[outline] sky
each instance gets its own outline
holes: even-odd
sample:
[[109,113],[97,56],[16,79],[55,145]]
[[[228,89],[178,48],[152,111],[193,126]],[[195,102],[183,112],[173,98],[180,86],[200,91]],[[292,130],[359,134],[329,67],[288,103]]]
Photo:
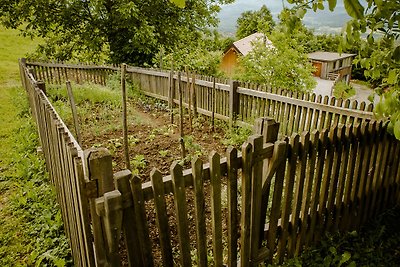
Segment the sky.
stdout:
[[[232,4],[222,6],[222,9],[218,16],[220,19],[219,31],[229,34],[234,34],[236,30],[236,21],[242,12],[250,10],[258,10],[262,5],[266,5],[270,10],[273,15],[275,20],[278,21],[277,17],[283,7],[282,0],[237,0]],[[303,20],[303,21],[307,27],[312,28],[318,33],[340,33],[343,26],[350,18],[346,12],[343,5],[343,1],[338,1],[337,6],[334,12],[329,11],[328,7],[324,10],[319,10],[316,12],[309,10]],[[283,0],[285,6],[288,7],[286,0]]]

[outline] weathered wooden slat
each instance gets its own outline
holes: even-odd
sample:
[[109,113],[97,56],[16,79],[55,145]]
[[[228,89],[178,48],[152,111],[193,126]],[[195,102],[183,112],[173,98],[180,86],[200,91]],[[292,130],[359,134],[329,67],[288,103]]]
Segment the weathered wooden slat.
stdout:
[[222,236],[222,217],[221,194],[221,179],[220,158],[219,154],[215,152],[212,152],[209,157],[210,163],[210,173],[211,195],[211,208],[212,228],[213,252],[214,266],[223,266],[223,259]]
[[157,227],[159,231],[160,245],[162,254],[162,258],[163,266],[174,266],[173,260],[172,249],[170,240],[171,240],[166,207],[164,188],[164,185],[162,181],[162,177],[161,173],[157,170],[153,169],[150,175],[152,186],[153,187],[154,201],[157,219],[156,218]]
[[171,166],[171,170],[172,178],[174,193],[174,200],[176,212],[179,244],[180,252],[180,258],[181,266],[191,266],[190,241],[189,237],[189,233],[187,213],[186,199],[185,192],[185,183],[182,172],[182,167],[176,160]]
[[149,236],[149,231],[144,203],[143,192],[141,186],[141,178],[135,176],[130,179],[130,184],[133,202],[135,213],[137,232],[139,243],[141,247],[142,256],[142,260],[143,266],[154,266],[152,251],[152,247],[151,240]]
[[241,248],[240,252],[241,266],[246,267],[250,266],[250,250],[248,249],[250,246],[250,234],[251,202],[251,176],[252,152],[252,145],[248,143],[244,143],[242,146],[242,155],[243,153],[242,162],[242,176],[241,193],[242,197],[241,210],[241,231],[240,240]]
[[348,201],[348,196],[345,203],[346,193],[345,195],[346,183],[348,187],[351,182],[353,177],[346,177],[349,170],[349,165],[353,162],[349,162],[350,154],[350,145],[352,130],[352,126],[343,128],[343,133],[339,126],[339,133],[342,133],[341,139],[342,153],[341,158],[339,164],[340,170],[338,180],[338,189],[335,195],[335,213],[333,230],[336,231],[340,229],[340,224],[343,218],[342,212],[345,206]]
[[311,198],[312,189],[315,167],[315,163],[316,155],[311,154],[313,153],[310,140],[310,136],[309,132],[307,132],[302,134],[301,143],[302,141],[300,160],[302,165],[301,169],[303,173],[305,182],[304,183],[303,195],[300,212],[301,223],[299,227],[299,235],[297,239],[296,250],[295,254],[299,254],[305,242],[305,238],[308,230],[309,224],[308,220]]
[[[256,266],[253,259],[257,258],[259,251],[261,243],[260,236],[261,235],[260,230],[264,231],[262,226],[260,229],[261,224],[264,224],[265,219],[261,218],[262,211],[261,210],[262,202],[261,204],[262,195],[263,161],[254,161],[252,165],[252,169],[251,186],[251,212],[250,243],[250,254],[252,266]],[[257,135],[257,134],[249,137],[248,141],[252,146],[254,156],[263,148],[263,139],[262,135]]]
[[287,248],[287,244],[289,233],[289,219],[292,212],[291,204],[293,197],[293,191],[295,178],[297,159],[299,151],[299,135],[294,135],[290,138],[290,142],[288,146],[287,154],[288,160],[287,165],[287,169],[285,175],[285,184],[283,197],[282,204],[282,209],[281,222],[282,234],[279,239],[278,245],[277,256],[279,263],[283,261]]
[[192,163],[193,180],[195,195],[196,232],[197,248],[197,252],[198,266],[203,267],[207,266],[207,244],[206,235],[205,206],[204,187],[203,168],[202,170],[203,164],[200,159],[195,159]]
[[337,214],[337,208],[335,205],[335,199],[338,198],[340,202],[336,202],[336,205],[340,205],[342,200],[342,195],[338,196],[338,191],[340,180],[339,181],[340,170],[342,159],[343,144],[343,140],[345,137],[345,132],[342,124],[341,126],[336,127],[332,130],[334,133],[333,140],[331,140],[334,147],[334,159],[332,167],[333,168],[332,177],[330,181],[328,198],[327,209],[327,223],[326,227],[327,231],[331,231],[332,225],[335,219],[335,215]]
[[227,184],[228,206],[228,267],[237,267],[237,242],[239,237],[238,234],[238,184],[238,159],[237,150],[231,146],[227,151]]
[[132,176],[131,172],[128,170],[124,170],[114,174],[114,182],[117,190],[121,191],[122,197],[122,205],[124,209],[123,219],[122,223],[124,238],[128,256],[128,260],[133,267],[139,266],[143,266],[141,246],[138,237],[137,228],[135,223],[131,223],[135,221],[135,213],[133,205],[133,200],[129,182]]

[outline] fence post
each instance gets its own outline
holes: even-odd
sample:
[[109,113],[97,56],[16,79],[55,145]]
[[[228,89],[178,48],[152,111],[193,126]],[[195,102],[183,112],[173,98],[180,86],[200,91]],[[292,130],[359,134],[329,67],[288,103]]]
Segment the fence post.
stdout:
[[275,121],[273,118],[265,117],[264,117],[256,119],[253,129],[253,134],[258,134],[263,136],[264,143],[273,142],[275,142],[278,138],[279,129],[280,123]]
[[231,80],[230,82],[229,101],[229,123],[231,128],[235,123],[236,118],[239,112],[239,95],[237,91],[238,87],[238,81],[235,81]]
[[107,192],[112,191],[114,188],[113,182],[112,161],[111,155],[106,148],[100,148],[98,149],[93,149],[85,150],[85,159],[87,163],[89,176],[88,174],[89,181],[86,184],[86,192],[88,196],[91,218],[92,219],[94,243],[96,260],[98,266],[108,266],[105,232],[105,228],[101,220],[101,217],[97,215],[96,208],[96,198],[103,196]]

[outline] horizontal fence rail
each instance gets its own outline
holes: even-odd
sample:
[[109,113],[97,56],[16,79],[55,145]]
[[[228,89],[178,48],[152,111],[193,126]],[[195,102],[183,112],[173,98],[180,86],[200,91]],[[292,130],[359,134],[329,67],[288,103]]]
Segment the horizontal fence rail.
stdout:
[[[333,97],[267,88],[266,86],[247,83],[234,82],[223,79],[183,73],[178,78],[177,74],[168,71],[128,67],[127,72],[133,81],[137,83],[144,94],[168,102],[170,107],[179,103],[179,86],[183,88],[182,93],[184,106],[204,115],[231,122],[235,121],[237,124],[251,126],[256,118],[263,117],[270,117],[281,123],[280,134],[285,136],[306,131],[329,129],[340,124],[359,123],[375,119],[372,112],[373,104],[362,102],[339,99]],[[109,75],[118,71],[120,68],[112,66],[69,65],[48,63],[27,63],[40,80],[54,84],[59,84],[69,79],[78,83],[91,82],[105,85]]]

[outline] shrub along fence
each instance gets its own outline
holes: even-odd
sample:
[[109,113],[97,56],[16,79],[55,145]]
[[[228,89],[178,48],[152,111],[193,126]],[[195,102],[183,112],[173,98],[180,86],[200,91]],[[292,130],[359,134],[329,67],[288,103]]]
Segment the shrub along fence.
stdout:
[[[359,123],[373,119],[373,105],[361,102],[339,99],[332,97],[267,88],[261,85],[232,81],[182,73],[182,75],[168,71],[128,67],[127,74],[133,81],[137,83],[144,94],[168,102],[171,108],[179,102],[179,88],[182,88],[183,105],[193,110],[194,116],[198,113],[211,117],[243,125],[251,126],[256,118],[263,117],[270,117],[281,123],[280,134],[289,136],[293,133],[299,133],[306,131],[329,129],[334,125],[350,123]],[[40,80],[52,84],[62,84],[68,79],[78,83],[89,82],[98,83],[104,85],[109,75],[120,70],[120,68],[113,66],[70,65],[49,63],[26,63]]]
[[[296,134],[278,141],[279,124],[272,119],[260,118],[255,120],[254,135],[243,145],[241,151],[231,148],[223,155],[211,153],[208,163],[204,164],[199,160],[192,161],[192,169],[183,170],[177,163],[171,164],[171,175],[162,177],[159,171],[153,170],[150,176],[150,182],[143,183],[128,170],[113,173],[111,157],[106,149],[82,151],[45,96],[43,83],[37,82],[22,60],[20,65],[23,84],[29,96],[32,112],[37,124],[48,170],[56,188],[76,266],[119,266],[127,263],[131,266],[151,266],[159,264],[166,266],[206,266],[210,264],[217,266],[255,266],[263,262],[281,261],[286,257],[297,255],[303,248],[318,241],[326,232],[338,230],[345,231],[357,229],[370,218],[399,202],[400,162],[400,142],[387,133],[385,124],[354,117],[353,121],[341,119],[341,113],[336,125],[324,129]],[[122,260],[120,246],[124,247],[128,258]]]

